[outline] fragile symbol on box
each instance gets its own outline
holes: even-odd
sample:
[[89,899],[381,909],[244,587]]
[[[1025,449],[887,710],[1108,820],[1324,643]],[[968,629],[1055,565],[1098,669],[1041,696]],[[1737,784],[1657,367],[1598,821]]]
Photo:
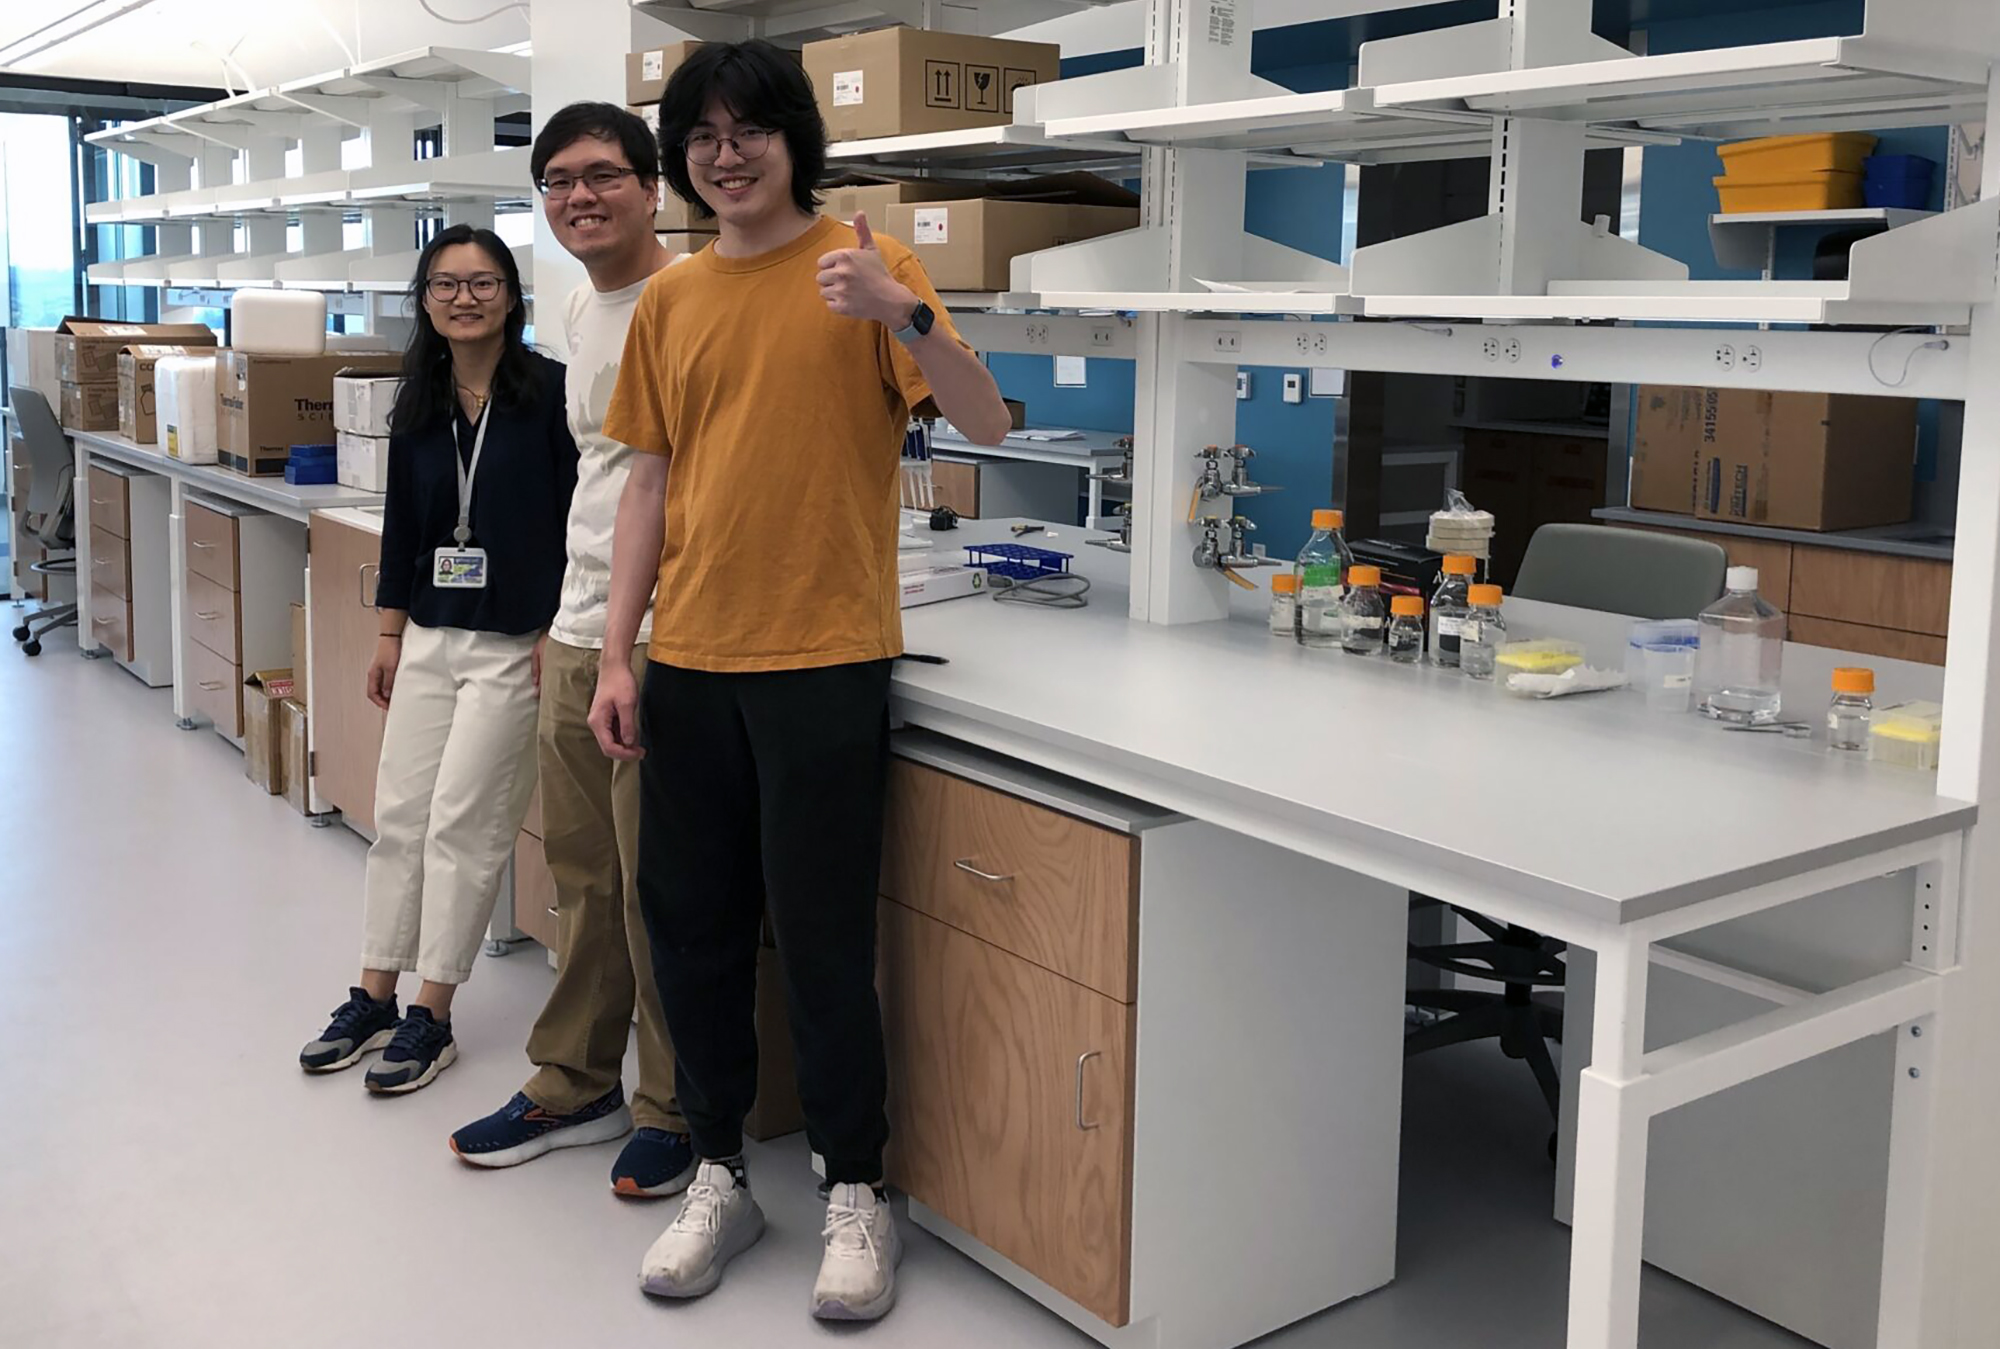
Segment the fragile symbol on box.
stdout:
[[925,60],[925,106],[934,108],[961,109],[960,85],[964,67],[957,61]]
[[965,104],[967,111],[999,114],[1001,106],[1000,80],[1001,72],[998,66],[967,65],[964,69],[967,86]]

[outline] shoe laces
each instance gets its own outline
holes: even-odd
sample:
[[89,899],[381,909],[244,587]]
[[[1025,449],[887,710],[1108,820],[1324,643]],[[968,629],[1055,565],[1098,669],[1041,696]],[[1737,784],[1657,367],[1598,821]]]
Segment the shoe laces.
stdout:
[[872,1210],[864,1210],[836,1202],[829,1205],[827,1220],[822,1232],[829,1253],[844,1258],[859,1258],[865,1254],[879,1270],[881,1263],[881,1253],[876,1240]]
[[441,1044],[448,1033],[447,1027],[435,1021],[406,1016],[398,1025],[393,1035],[385,1057],[401,1059],[430,1058],[436,1046]]
[[331,1012],[328,1039],[352,1038],[374,1013],[376,1004],[371,1000],[352,998]]
[[718,1186],[704,1182],[695,1182],[688,1187],[683,1205],[669,1230],[680,1233],[693,1233],[709,1237],[719,1231],[724,1197]]

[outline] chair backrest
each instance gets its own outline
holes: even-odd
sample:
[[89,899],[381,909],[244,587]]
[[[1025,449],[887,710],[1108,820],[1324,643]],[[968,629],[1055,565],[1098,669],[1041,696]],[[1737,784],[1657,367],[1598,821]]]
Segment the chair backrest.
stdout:
[[71,444],[42,392],[35,389],[17,386],[9,388],[10,402],[19,431],[26,446],[30,480],[29,496],[21,508],[38,520],[35,532],[46,545],[68,547],[71,542],[71,513],[75,467]]
[[1517,597],[1648,619],[1690,619],[1722,595],[1727,567],[1726,553],[1713,543],[1664,533],[1578,524],[1548,524],[1536,530],[1512,591]]

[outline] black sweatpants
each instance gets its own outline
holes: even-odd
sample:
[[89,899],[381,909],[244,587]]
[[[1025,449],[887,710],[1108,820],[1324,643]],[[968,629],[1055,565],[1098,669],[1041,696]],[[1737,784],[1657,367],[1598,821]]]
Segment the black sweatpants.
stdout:
[[676,1052],[676,1090],[699,1156],[729,1158],[742,1150],[742,1124],[757,1094],[757,1050],[754,1016],[760,914],[768,910],[779,952],[808,1138],[834,1183],[880,1181],[887,1137],[885,1056],[874,976],[887,749],[888,660],[805,670],[762,673],[707,673],[650,663],[642,692],[642,806],[637,883],[665,1017]]

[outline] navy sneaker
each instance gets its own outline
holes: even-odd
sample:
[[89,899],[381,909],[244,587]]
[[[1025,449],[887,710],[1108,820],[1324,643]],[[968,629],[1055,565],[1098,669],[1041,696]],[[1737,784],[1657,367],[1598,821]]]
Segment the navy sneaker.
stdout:
[[612,1191],[621,1196],[631,1198],[657,1198],[679,1194],[687,1189],[698,1169],[698,1161],[689,1136],[644,1126],[638,1130],[622,1150],[612,1170]]
[[300,1066],[308,1073],[327,1073],[352,1066],[364,1054],[382,1048],[390,1042],[399,1020],[396,1000],[393,995],[384,1001],[375,1001],[361,987],[351,987],[349,1000],[334,1011],[327,1029],[300,1051]]
[[620,1087],[615,1086],[610,1092],[571,1114],[553,1114],[518,1092],[499,1110],[458,1130],[450,1139],[451,1150],[465,1163],[486,1168],[504,1168],[524,1163],[555,1149],[585,1146],[616,1140],[632,1130],[632,1119]]
[[364,1082],[369,1091],[381,1094],[398,1094],[410,1092],[426,1086],[455,1061],[457,1054],[449,1020],[436,1021],[427,1007],[412,1005],[396,1028],[381,1061],[368,1071]]

